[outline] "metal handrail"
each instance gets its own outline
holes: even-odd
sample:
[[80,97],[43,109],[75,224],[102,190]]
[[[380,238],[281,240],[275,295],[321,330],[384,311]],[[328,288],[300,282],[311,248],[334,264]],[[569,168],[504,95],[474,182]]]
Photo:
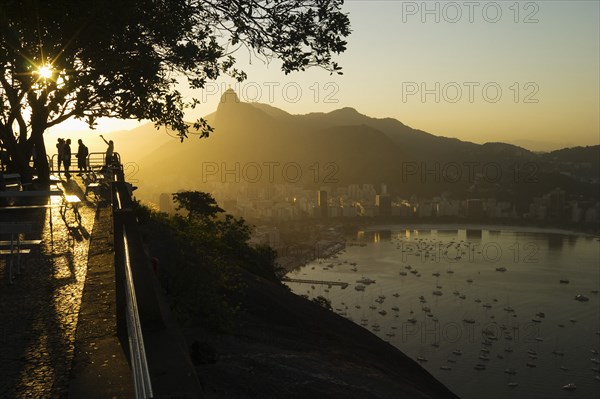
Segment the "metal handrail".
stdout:
[[131,268],[131,261],[129,251],[129,244],[127,236],[126,225],[123,229],[123,234],[125,265],[125,272],[126,288],[125,292],[126,306],[126,317],[130,357],[133,379],[135,394],[135,398],[151,398],[153,395],[152,386],[146,354],[139,315],[134,283]]
[[[123,246],[125,289],[125,315],[130,361],[132,372],[135,395],[135,397],[140,399],[151,398],[153,394],[149,369],[146,354],[134,283],[133,278],[129,245],[129,241],[127,235],[127,227],[124,222],[122,232],[123,242]],[[123,210],[123,203],[120,192],[116,190],[116,206],[118,210]]]
[[[196,397],[202,389],[186,349],[187,345],[175,322],[174,317],[169,311],[167,302],[163,297],[144,248],[134,211],[134,204],[125,180],[122,167],[112,168],[114,180],[112,184],[113,224],[115,261],[117,334],[127,351],[131,370],[135,398],[148,398],[154,395],[162,397],[176,394],[177,397]],[[164,356],[167,351],[170,356]]]
[[[87,157],[86,162],[89,168],[98,167],[103,167],[106,163],[105,156],[105,152],[90,152]],[[57,171],[56,167],[58,162],[57,160],[58,154],[53,154],[52,157],[48,156],[50,170],[53,172]],[[76,155],[72,153],[71,158],[71,165],[77,165]],[[121,163],[121,158],[119,152],[114,152],[113,155],[117,157],[119,165]],[[77,168],[73,167],[72,170],[77,170]]]

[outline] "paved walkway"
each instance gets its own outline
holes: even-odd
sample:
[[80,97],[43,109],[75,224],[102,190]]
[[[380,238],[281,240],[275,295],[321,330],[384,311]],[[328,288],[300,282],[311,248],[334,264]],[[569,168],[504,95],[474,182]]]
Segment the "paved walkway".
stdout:
[[[31,238],[42,238],[43,242],[24,258],[24,266],[12,285],[8,285],[8,274],[5,260],[0,260],[0,398],[42,398],[67,396],[69,378],[75,343],[75,336],[86,274],[90,236],[96,214],[96,204],[82,202],[80,207],[81,223],[76,223],[73,213],[69,210],[65,223],[56,207],[52,213],[54,230],[51,238],[48,220],[49,210],[19,211],[0,214],[0,221],[33,221],[36,229]],[[68,183],[62,182],[66,194],[75,194],[84,199],[80,184],[74,179]],[[60,198],[54,198],[57,204]]]

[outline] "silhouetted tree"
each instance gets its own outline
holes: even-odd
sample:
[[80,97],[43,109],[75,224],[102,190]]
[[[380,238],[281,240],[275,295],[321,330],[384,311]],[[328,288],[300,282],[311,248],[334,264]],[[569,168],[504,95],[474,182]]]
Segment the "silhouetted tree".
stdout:
[[[199,103],[196,99],[185,100],[177,89],[178,82],[186,82],[192,88],[200,88],[223,73],[242,81],[246,76],[244,72],[235,68],[234,51],[243,46],[266,60],[277,58],[282,61],[282,70],[286,73],[318,65],[332,72],[339,72],[340,68],[332,59],[332,54],[344,51],[346,44],[343,38],[349,34],[349,19],[340,10],[343,0],[230,0],[181,0],[175,1],[153,0],[60,0],[52,1],[30,0],[0,0],[0,140],[10,156],[11,167],[24,173],[35,149],[35,165],[41,180],[49,177],[49,171],[42,133],[47,129],[70,118],[84,119],[92,129],[99,117],[108,117],[154,121],[156,126],[167,126],[177,131],[183,141],[192,127],[184,121],[184,110]],[[201,119],[192,125],[205,138],[212,129]]]
[[225,211],[218,206],[216,200],[208,193],[196,191],[183,191],[173,194],[173,199],[176,204],[176,210],[180,211],[181,210],[187,211],[188,220],[205,222],[215,218],[219,213],[223,213]]

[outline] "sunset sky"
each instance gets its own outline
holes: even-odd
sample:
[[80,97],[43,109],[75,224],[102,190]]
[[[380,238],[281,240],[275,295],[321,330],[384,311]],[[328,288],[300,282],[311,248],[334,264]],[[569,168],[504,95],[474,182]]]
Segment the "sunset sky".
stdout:
[[[598,1],[476,2],[451,2],[350,1],[343,7],[349,13],[353,32],[348,39],[348,51],[337,58],[344,69],[344,76],[332,76],[320,68],[284,76],[275,60],[268,65],[243,49],[237,53],[239,64],[248,73],[249,79],[240,85],[226,78],[210,84],[202,91],[184,91],[185,95],[198,97],[203,104],[188,116],[190,120],[211,113],[216,109],[221,94],[231,85],[242,101],[267,103],[293,113],[326,112],[343,107],[352,107],[371,117],[393,117],[410,126],[438,135],[476,142],[501,141],[515,143],[534,150],[546,150],[567,146],[599,144],[600,71],[600,9]],[[99,132],[134,128],[137,121],[101,121]],[[86,130],[85,125],[70,123],[59,127],[60,131]]]

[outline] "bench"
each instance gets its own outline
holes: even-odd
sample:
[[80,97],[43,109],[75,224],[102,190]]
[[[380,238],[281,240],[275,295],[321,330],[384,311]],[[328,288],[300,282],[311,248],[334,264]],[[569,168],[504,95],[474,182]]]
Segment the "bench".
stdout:
[[[37,190],[15,191],[0,191],[0,198],[24,198],[47,197],[62,195],[63,191],[59,189],[53,189],[49,190]],[[28,205],[4,206],[0,208],[1,211],[10,210],[39,209],[44,208],[48,208],[50,211],[49,224],[51,232],[51,237],[53,234],[52,208],[56,207],[60,207],[60,205],[55,205],[46,203],[48,204]]]
[[39,245],[43,240],[22,240],[21,235],[32,232],[32,222],[4,222],[0,224],[0,234],[10,234],[10,240],[0,240],[0,247],[8,247],[0,249],[0,255],[9,256],[8,263],[9,284],[12,284],[14,277],[13,268],[16,264],[17,275],[20,273],[21,259],[21,255],[28,254],[31,252],[31,248],[23,248],[24,245]]
[[99,191],[101,186],[101,184],[97,182],[93,182],[86,185],[86,189],[84,195],[84,197],[87,197],[89,192],[91,192],[93,193],[95,198],[97,199],[99,195]]
[[3,190],[16,191],[20,191],[22,186],[21,182],[21,178],[20,174],[16,173],[2,173],[0,176],[0,185]]
[[64,221],[68,225],[66,218],[66,214],[69,209],[72,209],[75,219],[76,223],[81,223],[81,216],[79,212],[78,208],[81,202],[81,200],[78,196],[74,195],[63,195],[61,210],[60,211]]

